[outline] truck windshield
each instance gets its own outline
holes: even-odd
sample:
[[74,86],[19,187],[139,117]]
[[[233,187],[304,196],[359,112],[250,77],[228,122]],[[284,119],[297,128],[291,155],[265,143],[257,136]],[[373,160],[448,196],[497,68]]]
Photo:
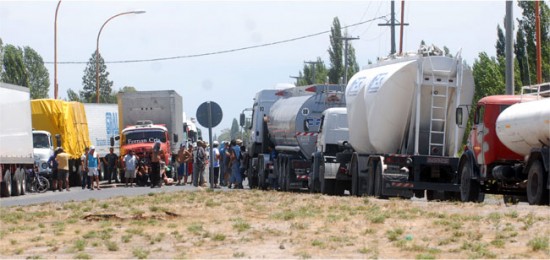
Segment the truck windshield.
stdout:
[[50,147],[49,140],[48,136],[46,134],[38,133],[34,133],[33,136],[33,148],[48,148]]
[[126,144],[149,143],[153,143],[158,140],[163,143],[166,142],[166,136],[164,131],[131,131],[133,132],[128,132],[124,134],[123,143]]

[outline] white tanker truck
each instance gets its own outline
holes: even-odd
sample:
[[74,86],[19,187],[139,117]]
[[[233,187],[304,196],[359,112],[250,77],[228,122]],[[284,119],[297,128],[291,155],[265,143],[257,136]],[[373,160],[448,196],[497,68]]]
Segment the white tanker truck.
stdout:
[[[350,173],[352,177],[349,184],[352,195],[373,195],[377,197],[399,196],[409,198],[414,196],[421,198],[426,194],[428,199],[456,199],[460,193],[460,179],[457,175],[458,158],[456,154],[465,131],[455,124],[456,108],[471,105],[474,92],[474,82],[471,70],[463,64],[459,54],[455,58],[444,56],[435,48],[422,48],[416,53],[411,53],[381,61],[355,74],[350,80],[346,90],[346,95],[349,129],[349,142],[342,144],[350,149],[337,155],[337,159]],[[347,186],[344,182],[339,186]]]
[[503,194],[506,201],[511,199],[515,202],[526,200],[532,205],[543,205],[548,203],[550,184],[549,172],[550,164],[550,94],[550,83],[524,87],[523,90],[536,90],[531,93],[513,96],[509,95],[500,95],[484,97],[478,101],[475,112],[474,123],[466,149],[461,157],[458,171],[461,176],[461,200],[481,202],[483,197],[477,196],[481,193]]
[[[319,132],[323,113],[326,109],[336,107],[344,107],[344,85],[312,85],[285,89],[278,91],[262,91],[257,94],[254,102],[251,129],[251,136],[246,150],[252,159],[248,169],[254,186],[256,177],[259,188],[267,188],[271,180],[273,185],[284,191],[295,189],[309,188],[313,156],[316,151],[317,136]],[[276,152],[276,159],[269,157],[273,148]],[[328,136],[330,131],[325,132]]]

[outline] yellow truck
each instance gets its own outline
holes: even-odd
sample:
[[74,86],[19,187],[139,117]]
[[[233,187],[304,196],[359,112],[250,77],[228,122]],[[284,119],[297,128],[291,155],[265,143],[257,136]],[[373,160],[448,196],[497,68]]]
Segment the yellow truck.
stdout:
[[89,135],[86,115],[84,105],[79,102],[70,102],[61,100],[49,99],[37,99],[31,101],[32,121],[33,130],[42,130],[50,132],[52,136],[60,139],[61,146],[65,152],[71,155],[69,163],[69,181],[71,186],[80,185],[81,180],[78,171],[80,164],[80,160],[85,148],[91,145]]

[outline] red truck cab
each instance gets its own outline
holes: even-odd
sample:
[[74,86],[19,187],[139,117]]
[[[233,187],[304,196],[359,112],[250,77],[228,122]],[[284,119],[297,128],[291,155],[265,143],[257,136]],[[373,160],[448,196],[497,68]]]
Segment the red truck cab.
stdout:
[[161,145],[161,150],[164,152],[166,163],[170,165],[171,153],[172,149],[171,148],[170,135],[168,129],[163,125],[156,125],[151,122],[143,121],[133,126],[129,126],[122,130],[120,138],[120,142],[121,156],[124,156],[128,150],[133,150],[138,157],[143,158],[144,153],[151,154],[153,146],[156,141],[160,141]]

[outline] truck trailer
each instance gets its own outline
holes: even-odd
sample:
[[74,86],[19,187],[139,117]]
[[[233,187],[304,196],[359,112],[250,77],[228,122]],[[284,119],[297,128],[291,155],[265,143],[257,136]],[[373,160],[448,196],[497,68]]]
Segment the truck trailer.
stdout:
[[338,161],[351,172],[351,194],[356,195],[372,195],[382,198],[393,196],[399,196],[407,198],[414,196],[421,198],[426,195],[427,199],[456,199],[460,191],[460,179],[457,174],[459,141],[464,134],[464,130],[455,124],[456,108],[471,105],[474,92],[474,84],[472,72],[462,61],[459,54],[455,57],[444,56],[436,47],[422,47],[418,52],[410,53],[381,60],[354,75],[350,80],[346,90],[346,98],[349,128],[349,142],[344,144],[349,150],[338,155]]
[[[549,175],[550,159],[550,83],[523,87],[523,95],[498,95],[485,97],[479,100],[475,109],[474,122],[465,150],[460,159],[458,170],[461,178],[461,201],[483,202],[482,193],[495,194],[503,194],[505,200],[526,201],[532,205],[545,205],[549,202],[550,180]],[[461,109],[458,113],[464,113]],[[460,125],[464,122],[456,122]]]
[[109,153],[109,148],[113,147],[116,154],[119,154],[119,144],[118,140],[114,142],[114,146],[110,146],[110,139],[115,136],[119,135],[118,110],[117,104],[106,104],[84,103],[90,139],[91,143],[95,148],[97,153],[102,157]]
[[[344,107],[344,85],[311,85],[284,89],[285,90],[265,90],[258,93],[254,101],[250,140],[248,144],[247,151],[252,159],[249,166],[253,184],[256,177],[259,188],[266,188],[270,182],[276,184],[281,191],[305,189],[310,188],[310,177],[311,169],[322,118],[322,114],[326,109],[334,107]],[[271,154],[273,148],[277,154],[275,159]]]
[[31,101],[32,119],[32,125],[35,130],[47,131],[55,138],[58,145],[60,144],[64,151],[70,155],[69,164],[69,181],[71,186],[80,185],[81,179],[78,170],[81,161],[80,160],[85,148],[91,145],[88,129],[87,118],[83,104],[79,102],[70,102],[61,100],[49,99],[36,99]]
[[0,192],[3,197],[22,195],[26,193],[26,185],[27,171],[34,169],[33,140],[31,114],[30,95],[29,88],[14,85],[0,82],[0,127],[0,158]]
[[122,92],[117,95],[119,119],[120,139],[120,156],[125,155],[128,150],[132,150],[141,158],[145,153],[150,154],[156,141],[160,141],[161,145],[161,149],[165,152],[165,158],[167,165],[171,163],[172,154],[177,154],[181,141],[178,137],[183,134],[183,112],[182,97],[176,92],[172,90],[162,90],[158,91],[148,91]]

